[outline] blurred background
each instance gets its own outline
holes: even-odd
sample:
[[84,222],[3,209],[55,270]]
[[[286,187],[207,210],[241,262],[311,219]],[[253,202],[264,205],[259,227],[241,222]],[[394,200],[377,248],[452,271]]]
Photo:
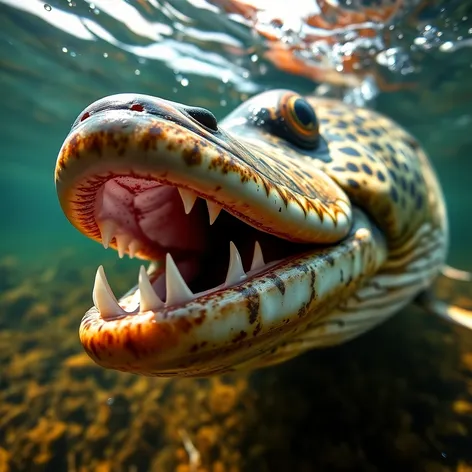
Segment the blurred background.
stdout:
[[[2,219],[0,233],[0,471],[177,470],[237,471],[309,470],[412,471],[472,470],[472,341],[469,333],[411,309],[359,340],[340,348],[306,355],[286,365],[258,373],[208,381],[169,381],[139,378],[98,369],[83,353],[76,335],[81,316],[91,304],[93,273],[102,262],[117,295],[135,283],[137,262],[124,260],[78,233],[65,218],[57,201],[53,178],[55,159],[73,121],[85,106],[106,95],[124,92],[144,93],[208,108],[220,119],[251,95],[270,88],[289,88],[300,92],[331,96],[379,110],[399,122],[423,143],[441,179],[449,210],[451,230],[450,264],[472,271],[470,203],[472,104],[472,1],[370,0],[296,0],[286,1],[196,0],[54,0],[0,0],[0,84],[2,108],[0,115],[0,208]],[[192,461],[192,446],[199,457]]]

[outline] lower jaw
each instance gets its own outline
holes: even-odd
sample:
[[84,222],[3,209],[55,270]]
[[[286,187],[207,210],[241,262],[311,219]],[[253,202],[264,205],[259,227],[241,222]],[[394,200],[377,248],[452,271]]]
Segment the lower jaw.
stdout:
[[[81,322],[80,337],[85,349],[92,359],[103,367],[150,376],[202,377],[233,371],[243,364],[247,367],[258,354],[272,349],[286,337],[300,329],[308,322],[306,311],[313,300],[308,294],[314,292],[312,279],[309,270],[303,266],[311,257],[307,254],[299,257],[295,256],[283,261],[274,262],[242,283],[222,290],[214,288],[200,294],[192,301],[183,305],[165,306],[157,312],[141,312],[134,307],[139,290],[132,289],[119,303],[130,312],[125,317],[108,320],[104,319],[95,307],[89,310]],[[279,312],[285,294],[289,297],[285,303],[286,319],[272,322],[263,319],[264,310],[271,312],[276,307]],[[299,291],[308,295],[302,306],[305,311],[300,313],[298,305],[288,301],[292,294]],[[326,311],[321,306],[318,315],[322,315]]]
[[162,309],[171,309],[175,307],[234,287],[239,286],[244,290],[244,285],[250,285],[255,277],[270,276],[268,272],[272,271],[279,264],[283,265],[289,263],[297,255],[292,255],[281,260],[266,261],[260,245],[256,239],[251,251],[249,245],[241,246],[244,250],[240,253],[236,245],[232,241],[228,243],[229,263],[227,257],[216,258],[210,254],[204,257],[180,260],[177,264],[169,253],[165,260],[151,263],[147,271],[141,266],[138,279],[139,283],[117,302],[113,300],[114,296],[109,288],[103,269],[98,269],[93,295],[94,302],[103,320],[110,320],[124,317],[131,314],[139,314],[151,310],[157,312]]
[[[367,278],[376,272],[386,259],[386,245],[380,234],[372,227],[367,219],[359,215],[358,221],[350,236],[337,245],[321,249],[313,249],[300,255],[293,255],[283,259],[270,268],[226,289],[199,296],[188,303],[165,306],[155,311],[135,312],[107,321],[96,308],[90,309],[82,320],[79,338],[90,357],[103,367],[150,376],[200,377],[227,372],[241,368],[262,367],[273,351],[294,335],[309,328],[325,329],[330,314],[340,301],[348,298]],[[132,292],[120,302],[129,304],[138,291]],[[294,356],[304,351],[304,345],[292,346]]]

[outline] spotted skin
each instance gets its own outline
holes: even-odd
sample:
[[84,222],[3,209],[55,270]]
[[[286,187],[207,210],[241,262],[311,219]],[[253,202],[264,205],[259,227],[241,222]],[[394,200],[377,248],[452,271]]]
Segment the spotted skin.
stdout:
[[320,132],[329,144],[329,159],[315,159],[313,163],[341,186],[353,204],[363,209],[374,221],[387,237],[389,252],[387,259],[376,275],[372,276],[354,295],[341,302],[323,322],[316,320],[308,324],[303,333],[296,335],[249,364],[254,368],[281,362],[312,348],[335,345],[353,338],[380,323],[402,308],[420,292],[426,289],[436,277],[445,261],[448,238],[447,218],[442,192],[435,175],[422,148],[410,134],[389,119],[371,110],[356,108],[334,100],[307,98],[320,116]]
[[[316,185],[315,181],[309,181],[310,176],[284,165],[289,156],[298,161],[308,159],[311,167],[316,167],[336,181],[349,197],[351,202],[367,211],[387,236],[391,247],[400,246],[416,232],[421,224],[431,218],[446,232],[445,213],[442,193],[424,151],[412,136],[391,120],[371,110],[350,106],[335,100],[308,98],[320,118],[320,133],[327,144],[314,152],[302,154],[288,143],[281,143],[280,139],[255,129],[253,146],[271,147],[272,157],[281,153],[279,175],[283,175],[284,169],[290,172],[285,178],[290,178],[293,174],[308,186],[300,190],[306,192],[310,185]],[[231,125],[246,109],[241,109],[227,119]],[[247,137],[247,123],[236,128],[240,135]],[[261,114],[258,103],[247,108],[255,107]],[[266,165],[273,166],[272,160]]]
[[365,209],[374,218],[376,223],[388,237],[389,245],[393,248],[404,245],[418,230],[422,224],[432,219],[435,226],[439,226],[446,232],[445,215],[442,194],[426,157],[416,140],[404,130],[390,120],[370,110],[360,109],[355,111],[355,117],[351,120],[345,120],[346,115],[354,112],[351,107],[334,102],[325,102],[327,109],[326,117],[322,119],[322,126],[327,129],[327,139],[331,140],[330,148],[333,161],[325,166],[323,170],[338,182],[348,195],[353,203]]
[[[189,189],[201,197],[220,204],[227,212],[256,229],[289,241],[305,244],[303,253],[289,257],[245,281],[184,303],[142,313],[136,307],[136,287],[119,300],[129,314],[105,320],[94,306],[85,314],[80,329],[80,339],[88,355],[103,367],[153,376],[206,376],[244,368],[256,368],[281,362],[312,348],[339,344],[367,331],[401,309],[432,284],[445,262],[447,243],[447,222],[442,193],[433,171],[421,147],[404,129],[378,113],[332,100],[305,97],[316,114],[316,124],[302,136],[290,132],[287,111],[281,105],[287,97],[294,102],[293,91],[276,90],[257,95],[228,115],[215,130],[208,115],[200,125],[189,107],[153,97],[132,94],[108,97],[91,105],[79,117],[61,148],[56,167],[56,185],[62,208],[73,225],[90,238],[101,241],[94,210],[100,189],[107,180],[118,178],[133,182],[152,182]],[[162,260],[167,248],[145,243],[138,254],[140,258]]]

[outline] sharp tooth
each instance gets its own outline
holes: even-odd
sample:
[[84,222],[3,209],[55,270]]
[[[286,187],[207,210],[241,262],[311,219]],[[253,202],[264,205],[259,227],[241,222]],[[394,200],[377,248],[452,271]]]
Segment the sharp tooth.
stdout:
[[213,224],[222,210],[222,207],[218,204],[207,200],[207,204],[209,216],[209,219],[210,225],[214,225]]
[[194,296],[184,280],[170,254],[166,254],[166,306],[182,303],[185,303],[192,300]]
[[115,236],[118,252],[119,258],[123,258],[123,257],[125,253],[128,248],[128,246],[132,239],[132,236],[127,234],[120,234]]
[[147,271],[146,271],[148,275],[152,274],[158,267],[158,263],[154,261],[152,261],[148,267]]
[[158,296],[154,290],[151,284],[148,276],[144,267],[145,266],[141,266],[139,273],[139,278],[140,304],[140,311],[142,312],[150,310],[155,310],[165,305]]
[[102,244],[105,249],[107,249],[116,232],[117,226],[116,222],[110,219],[106,219],[101,221],[97,220],[97,224],[99,228],[101,234]]
[[255,244],[253,257],[250,270],[256,270],[262,268],[265,264],[261,248],[259,243],[256,240]]
[[196,194],[190,190],[182,189],[183,188],[178,188],[178,190],[182,199],[184,207],[185,213],[188,214],[190,213],[194,205],[197,198]]
[[230,243],[230,258],[229,265],[225,282],[225,287],[233,285],[243,280],[247,277],[244,271],[240,255],[236,247],[232,241]]
[[119,305],[107,281],[103,266],[99,266],[96,274],[92,297],[93,299],[93,303],[100,313],[101,317],[105,320],[114,319],[119,316],[128,315]]
[[135,255],[137,251],[141,248],[141,244],[139,240],[135,239],[133,239],[129,245],[128,250],[128,254],[130,258],[134,258]]

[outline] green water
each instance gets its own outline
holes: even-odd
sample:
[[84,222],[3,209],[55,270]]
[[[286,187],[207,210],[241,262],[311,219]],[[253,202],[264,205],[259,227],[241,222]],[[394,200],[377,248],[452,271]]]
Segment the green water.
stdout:
[[[318,85],[305,78],[280,71],[262,56],[262,41],[253,36],[248,26],[191,2],[115,2],[123,7],[122,16],[107,10],[113,2],[55,1],[48,4],[34,0],[0,0],[0,84],[2,108],[0,115],[0,214],[0,260],[12,256],[18,261],[11,272],[0,271],[0,286],[11,299],[13,289],[24,281],[33,307],[45,303],[53,313],[23,316],[21,300],[7,312],[0,313],[0,327],[6,337],[0,384],[8,410],[29,402],[27,395],[11,393],[37,381],[61,397],[53,408],[46,400],[28,418],[4,425],[0,409],[0,465],[9,464],[5,470],[77,470],[68,457],[87,470],[176,470],[178,459],[163,459],[166,448],[181,447],[182,439],[166,425],[186,426],[196,439],[203,424],[216,428],[231,416],[210,409],[205,419],[195,395],[201,390],[203,397],[221,387],[210,383],[182,383],[170,388],[153,381],[138,385],[138,380],[95,370],[63,378],[62,361],[82,352],[76,333],[82,312],[91,304],[92,269],[102,263],[116,269],[110,280],[123,291],[136,280],[135,261],[116,261],[116,255],[84,237],[65,218],[57,200],[53,177],[56,157],[70,126],[82,109],[101,96],[123,92],[144,93],[211,109],[219,119],[252,94],[271,88],[288,88],[307,94]],[[396,324],[338,351],[313,355],[269,372],[255,375],[252,386],[236,402],[239,422],[207,455],[208,470],[455,470],[472,462],[472,410],[462,415],[450,412],[457,399],[472,400],[472,374],[457,366],[464,355],[471,352],[468,334],[408,309]],[[378,69],[393,83],[414,83],[414,87],[396,92],[383,92],[366,104],[395,119],[419,139],[437,170],[447,201],[451,234],[450,264],[472,271],[471,177],[472,173],[472,59],[471,51],[472,17],[468,20],[466,2],[446,2],[443,17],[438,1],[421,21],[425,24],[433,17],[446,36],[462,37],[463,43],[455,51],[445,52],[433,41],[430,49],[412,49],[408,54],[416,70],[408,75]],[[117,425],[108,427],[109,441],[84,428],[75,439],[71,431],[66,442],[52,442],[54,460],[41,462],[39,453],[27,455],[32,438],[27,434],[45,417],[86,428],[106,403],[107,395],[132,406],[112,411]],[[132,455],[110,469],[99,469],[95,458],[102,455],[77,437],[96,436],[108,459],[137,439],[126,435],[120,428],[143,433],[145,461]],[[61,415],[61,406],[75,396],[69,389],[57,394],[58,379],[74,386],[93,385],[82,393],[96,409],[72,419]],[[58,346],[56,354],[42,361],[43,376],[25,366],[13,375],[13,363],[51,341]],[[148,414],[161,418],[158,426],[131,423],[145,404],[142,389],[151,392],[171,390],[160,398],[159,410]],[[426,441],[427,433],[438,421],[445,427],[444,442]],[[414,438],[400,439],[403,422],[411,422]],[[192,421],[186,422],[172,401],[183,401]],[[25,459],[2,462],[2,449]],[[450,372],[452,380],[420,372],[432,371]],[[405,26],[407,51],[416,29]],[[43,334],[21,341],[22,331]],[[159,438],[152,453],[149,437]],[[63,316],[69,310],[60,325],[51,321]],[[421,341],[414,336],[430,329]],[[311,430],[305,442],[301,430]],[[227,468],[219,469],[215,464],[219,459]],[[395,393],[395,400],[388,400],[388,391]],[[47,269],[62,266],[48,276]],[[16,443],[11,435],[26,438]],[[360,380],[363,371],[374,372]],[[357,365],[344,361],[356,357]],[[122,411],[132,416],[120,420]],[[136,21],[135,12],[147,21]],[[312,361],[319,366],[315,376]],[[72,251],[70,259],[62,254]]]

